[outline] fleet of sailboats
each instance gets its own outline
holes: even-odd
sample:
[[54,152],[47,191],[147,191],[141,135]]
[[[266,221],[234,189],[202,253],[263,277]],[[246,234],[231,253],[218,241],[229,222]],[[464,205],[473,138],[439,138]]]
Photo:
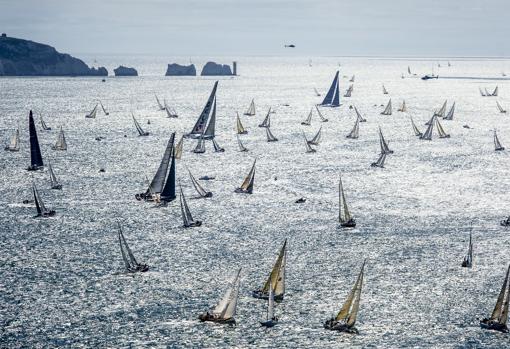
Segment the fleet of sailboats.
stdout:
[[510,282],[509,278],[510,270],[510,266],[509,264],[506,274],[502,287],[498,296],[497,301],[490,318],[484,318],[480,323],[481,328],[498,331],[504,333],[508,333],[508,317],[510,298]]

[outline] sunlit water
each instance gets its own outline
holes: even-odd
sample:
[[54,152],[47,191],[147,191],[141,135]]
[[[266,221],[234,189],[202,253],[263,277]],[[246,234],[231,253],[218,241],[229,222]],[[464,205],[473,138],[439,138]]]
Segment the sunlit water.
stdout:
[[[144,191],[156,170],[171,132],[189,132],[208,96],[216,78],[179,78],[163,76],[170,59],[103,59],[110,69],[119,64],[133,64],[143,76],[135,78],[108,78],[104,84],[97,78],[0,78],[0,135],[5,144],[16,127],[20,128],[22,141],[20,153],[1,152],[0,213],[0,314],[2,347],[45,346],[125,347],[130,346],[276,348],[383,347],[508,347],[509,336],[481,330],[477,320],[491,313],[508,264],[510,235],[498,222],[508,214],[509,152],[494,152],[492,129],[497,128],[502,144],[510,144],[509,116],[498,112],[495,101],[510,109],[510,83],[501,81],[401,78],[408,65],[418,74],[430,73],[437,61],[316,58],[309,67],[308,58],[260,58],[238,58],[240,77],[219,78],[217,139],[227,152],[214,154],[209,143],[205,155],[191,153],[196,141],[186,140],[184,155],[176,167],[193,215],[204,222],[201,228],[183,229],[177,200],[164,209],[135,200],[134,194]],[[289,240],[287,294],[275,310],[281,322],[271,330],[261,328],[258,321],[264,319],[266,303],[252,298],[250,292],[263,284],[285,237]],[[337,312],[353,284],[364,258],[368,258],[357,336],[325,331],[321,324]],[[237,267],[243,268],[236,328],[199,322],[196,316],[218,300]],[[44,116],[52,131],[38,130],[44,161],[51,161],[64,190],[49,190],[48,172],[29,172],[28,109]],[[342,95],[352,74],[356,75],[352,98],[344,98],[340,108],[321,110],[330,121],[322,124],[315,115],[310,127],[300,125],[312,106],[322,100],[312,90],[326,91],[336,70],[340,70]],[[456,102],[455,119],[441,122],[452,138],[421,141],[414,136],[408,117],[412,115],[420,130],[445,99]],[[434,70],[441,75],[500,77],[508,61],[455,61]],[[132,277],[124,273],[116,235],[116,222],[120,222],[138,260],[150,264],[150,272]],[[345,230],[338,228],[338,179],[341,172],[349,207],[359,223],[357,229]],[[31,181],[36,182],[47,205],[57,210],[55,219],[34,219],[35,207],[21,203],[31,198]],[[249,134],[240,136],[250,152],[238,153],[235,135],[235,112],[243,112],[254,97],[258,115],[241,119]],[[202,184],[215,194],[211,199],[197,199],[185,170],[187,165],[197,178],[206,174],[217,178]],[[377,126],[381,126],[394,154],[387,157],[385,169],[369,167],[379,156]],[[256,157],[257,167],[254,195],[234,194]],[[324,137],[315,154],[306,154],[301,132],[310,137],[322,126]],[[257,127],[269,106],[277,111],[271,118],[271,130],[280,141],[268,144],[264,129]],[[368,121],[361,124],[359,140],[345,139],[356,118],[349,105],[356,105]],[[176,108],[180,118],[169,119],[157,109],[154,93]],[[460,268],[471,231],[475,252],[474,269]],[[62,124],[70,149],[65,152],[51,150]],[[97,119],[84,119],[99,98],[111,114],[98,113]],[[138,138],[129,111],[133,111],[150,136]],[[481,97],[477,87],[492,89],[499,84],[500,97]],[[379,115],[390,96],[393,102],[393,116]],[[402,100],[406,100],[409,113],[395,112]],[[306,204],[293,204],[298,197],[308,198]],[[382,95],[383,82],[390,95]],[[197,60],[199,72],[204,60]]]

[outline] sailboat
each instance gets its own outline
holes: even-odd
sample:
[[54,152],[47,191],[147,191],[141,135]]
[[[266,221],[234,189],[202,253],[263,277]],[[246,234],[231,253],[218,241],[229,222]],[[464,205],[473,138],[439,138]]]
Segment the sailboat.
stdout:
[[149,134],[149,132],[145,132],[141,127],[137,120],[136,119],[133,113],[131,113],[132,115],[133,121],[137,130],[139,134],[139,136],[148,136]]
[[383,111],[383,112],[379,113],[382,115],[392,115],[392,109],[391,98],[388,103]]
[[40,121],[42,129],[46,131],[48,131],[52,129],[51,127],[47,126],[47,125],[44,120],[41,114],[40,119]]
[[165,108],[161,103],[157,95],[155,95],[156,100],[158,105],[159,110],[163,111],[164,109],[165,111]]
[[36,206],[37,211],[37,215],[34,218],[41,217],[45,218],[53,216],[57,213],[53,210],[49,209],[47,209],[39,193],[35,184],[33,182],[32,187],[34,197],[34,201]]
[[186,228],[194,227],[198,227],[202,225],[202,222],[198,220],[194,220],[188,206],[181,186],[180,187],[180,202],[181,212],[183,220],[183,227]]
[[353,86],[352,84],[351,84],[346,91],[344,95],[344,97],[350,97],[352,96]]
[[386,94],[384,95],[388,94],[388,92],[385,87],[383,83],[382,88],[383,94]]
[[490,95],[493,96],[498,96],[498,86],[496,86],[492,94]]
[[181,138],[175,147],[174,151],[174,155],[175,159],[176,159],[180,160],[182,156],[183,150],[183,144],[184,136],[181,136]]
[[354,109],[356,113],[357,117],[360,123],[361,122],[366,122],[366,119],[362,117],[362,116],[358,110],[356,106],[354,106]]
[[246,177],[245,178],[241,186],[235,190],[235,193],[241,193],[252,194],[253,190],[254,182],[255,171],[256,159],[255,159],[252,166],[250,171]]
[[138,263],[127,242],[123,234],[120,224],[118,224],[118,236],[121,253],[125,266],[127,272],[131,273],[140,272],[145,272],[149,270],[149,266],[145,264]]
[[353,75],[349,81],[350,82],[354,82],[355,80],[355,75]]
[[308,140],[307,139],[304,133],[304,132],[302,133],[305,141],[306,153],[314,153],[317,151],[311,147]]
[[417,127],[414,122],[413,118],[411,116],[410,118],[412,126],[415,136],[421,137],[423,134]]
[[347,205],[343,188],[341,177],[339,179],[339,220],[341,227],[349,227],[351,228],[356,226],[356,222],[354,218],[350,213]]
[[314,89],[315,94],[317,97],[321,96],[321,95],[315,87]]
[[443,118],[445,115],[447,104],[447,100],[445,100],[442,106],[439,110],[434,113],[434,115],[438,117]]
[[100,105],[102,109],[102,110],[107,117],[109,114],[105,108],[102,102],[100,101],[99,100]]
[[270,142],[274,142],[279,140],[272,134],[272,133],[269,127],[266,127],[266,131],[267,141]]
[[359,135],[359,118],[357,118],[354,125],[352,130],[350,132],[346,137],[347,138],[354,139],[358,139]]
[[498,103],[500,102],[496,101],[497,106],[499,111],[501,112],[499,113],[506,113],[506,110],[502,108],[502,106]]
[[371,166],[371,167],[375,167],[384,168],[384,165],[386,157],[386,153],[382,152],[382,154],[381,152],[377,161],[372,163]]
[[311,124],[311,122],[313,114],[313,109],[312,107],[306,119],[304,120],[306,121],[301,122],[301,125],[310,126]]
[[494,139],[495,151],[502,151],[506,149],[501,145],[501,144],[498,138],[496,130],[494,130]]
[[247,152],[248,150],[243,144],[240,139],[238,135],[236,135],[239,148],[239,151],[242,152]]
[[29,126],[30,142],[31,164],[27,169],[29,171],[33,171],[37,170],[42,169],[44,165],[39,144],[32,111],[30,109],[29,116]]
[[363,282],[366,259],[363,263],[361,270],[353,287],[337,316],[326,321],[324,325],[324,329],[333,330],[355,334],[359,333],[357,329],[354,326],[356,322],[357,316],[359,310],[360,300]]
[[423,133],[420,137],[421,140],[432,140],[432,135],[435,122],[434,122],[436,117],[434,114],[432,117],[427,124],[428,124],[428,126],[424,134]]
[[[154,201],[161,201],[164,192],[165,201],[172,201],[175,197],[175,157],[173,157],[175,133],[172,133],[157,171],[146,192],[134,195],[137,200]],[[170,171],[168,170],[170,165]]]
[[406,112],[407,110],[406,104],[404,99],[401,106],[398,110],[400,112]]
[[410,66],[408,66],[408,74],[411,75],[412,74],[411,71]]
[[61,190],[62,188],[62,184],[59,183],[54,172],[50,162],[48,164],[48,170],[50,177],[50,181],[51,189],[57,190]]
[[193,153],[202,154],[200,153],[205,153],[206,149],[205,148],[205,142],[203,137],[200,137],[198,140],[197,144],[193,151]]
[[244,115],[251,116],[255,115],[256,113],[255,104],[253,98],[248,108],[244,114]]
[[242,124],[238,113],[237,112],[236,123],[237,134],[247,134],[248,132],[244,127]]
[[443,117],[444,120],[453,120],[455,109],[455,102],[454,102],[451,107],[449,111],[446,116]]
[[60,130],[56,144],[53,146],[52,147],[53,150],[59,150],[63,151],[67,150],[67,145],[66,140],[62,126],[61,125]]
[[269,299],[270,287],[274,293],[273,297],[275,301],[282,301],[284,297],[285,291],[285,279],[286,257],[287,239],[285,239],[275,263],[263,287],[259,289],[252,292],[252,297],[260,299]]
[[383,135],[381,127],[379,127],[379,135],[380,143],[381,153],[390,154],[394,153],[393,152],[393,150],[390,150],[388,144],[385,139]]
[[269,290],[268,300],[268,304],[266,316],[266,320],[264,321],[260,321],[260,324],[265,327],[269,328],[273,327],[278,323],[278,319],[274,314],[274,307],[275,303],[274,294],[272,283],[270,283]]
[[323,122],[328,122],[328,119],[323,116],[319,109],[317,105],[316,104],[315,108],[319,117],[322,123]]
[[435,120],[439,136],[439,138],[450,138],[450,135],[445,132],[442,126],[439,121],[439,119],[440,118],[436,117]]
[[318,131],[312,139],[313,140],[308,141],[309,144],[314,145],[319,145],[319,143],[321,139],[321,134],[322,126],[321,126]]
[[510,282],[509,278],[510,270],[510,265],[509,265],[503,285],[499,294],[497,300],[496,304],[490,318],[484,318],[480,323],[481,328],[499,331],[505,333],[509,331],[507,326],[510,297]]
[[340,102],[339,81],[339,71],[337,71],[334,78],[332,83],[325,97],[320,105],[322,106],[329,107],[336,107],[340,106]]
[[488,92],[487,88],[484,88],[485,94],[485,95],[489,97],[493,95],[492,94]]
[[469,243],[468,252],[466,256],[464,258],[461,266],[464,267],[470,268],[472,267],[473,259],[473,252],[472,237],[471,232],[469,238]]
[[96,118],[97,111],[98,105],[97,103],[94,108],[91,110],[92,111],[84,116],[87,118]]
[[178,115],[174,109],[172,107],[168,106],[166,100],[164,100],[164,109],[166,112],[168,118],[177,118],[178,116]]
[[271,107],[270,107],[267,114],[266,115],[262,123],[257,126],[259,127],[270,127],[270,121]]
[[483,90],[479,87],[479,91],[481,95],[482,96],[486,96],[486,95]]
[[192,174],[190,170],[187,168],[190,178],[195,189],[200,196],[200,197],[207,198],[211,197],[213,196],[212,192],[206,191],[195,178]]
[[215,152],[223,152],[226,150],[220,146],[217,142],[215,138],[213,138],[212,141],[213,147]]
[[200,321],[209,321],[214,322],[231,324],[235,324],[235,316],[237,307],[239,290],[240,288],[240,278],[241,268],[239,268],[232,282],[226,291],[224,295],[220,301],[211,309],[200,315],[199,318]]
[[209,97],[203,110],[195,124],[191,132],[185,135],[186,138],[199,138],[210,139],[214,138],[215,134],[216,107],[216,94],[218,83],[218,81],[216,81]]
[[6,151],[10,151],[14,152],[15,151],[19,151],[20,149],[19,133],[19,129],[16,129],[16,132],[12,135],[10,139],[10,143],[4,148]]

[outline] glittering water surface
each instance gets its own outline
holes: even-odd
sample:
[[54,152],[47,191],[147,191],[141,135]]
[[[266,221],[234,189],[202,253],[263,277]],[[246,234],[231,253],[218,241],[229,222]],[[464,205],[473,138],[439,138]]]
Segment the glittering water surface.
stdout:
[[[171,132],[189,132],[213,87],[214,78],[163,78],[166,60],[141,58],[128,62],[120,58],[105,59],[111,66],[132,63],[143,76],[136,78],[108,78],[105,84],[99,78],[0,78],[0,135],[4,143],[16,127],[20,127],[22,141],[20,153],[1,152],[0,213],[0,314],[2,347],[47,346],[125,347],[129,346],[301,348],[357,347],[509,347],[509,336],[480,330],[477,320],[491,313],[509,261],[509,232],[498,225],[508,212],[508,152],[494,152],[492,130],[497,127],[502,144],[510,144],[509,116],[498,113],[495,101],[510,109],[510,83],[501,81],[399,78],[409,65],[419,74],[430,73],[434,61],[315,58],[310,68],[307,58],[238,58],[240,77],[219,78],[217,140],[227,151],[215,154],[208,142],[206,154],[193,154],[194,141],[186,140],[184,155],[176,167],[193,215],[204,222],[201,228],[183,229],[177,200],[164,209],[134,200],[134,194],[146,190],[145,176],[152,178]],[[282,321],[271,330],[262,329],[257,322],[265,317],[265,302],[251,298],[250,291],[262,285],[285,237],[289,239],[287,295],[275,311]],[[355,280],[363,259],[368,258],[357,337],[323,330],[322,323],[338,311]],[[199,322],[196,316],[219,299],[237,267],[243,268],[236,328]],[[38,129],[44,161],[51,161],[64,190],[49,190],[48,172],[25,172],[29,159],[27,110],[43,114],[52,131]],[[341,62],[341,91],[346,91],[349,76],[356,74],[352,98],[344,98],[340,108],[321,110],[330,122],[321,124],[315,115],[310,127],[300,125],[311,107],[322,100],[313,93],[314,86],[324,94]],[[441,122],[452,138],[421,141],[413,135],[409,119],[411,114],[420,129],[445,99],[456,104],[455,120]],[[439,70],[440,75],[498,77],[508,61],[455,61]],[[131,276],[124,273],[115,233],[119,221],[138,259],[152,267],[146,274]],[[349,205],[359,224],[355,230],[341,230],[337,223],[338,198],[337,183],[341,172]],[[31,197],[30,184],[36,182],[47,205],[59,213],[52,219],[33,219],[35,208],[21,203]],[[240,137],[250,152],[238,153],[234,130],[236,110],[242,113],[254,97],[258,115],[241,119],[249,133]],[[197,178],[206,174],[217,178],[202,184],[215,194],[211,199],[197,199],[183,165],[188,166]],[[385,169],[369,168],[379,155],[377,128],[381,126],[394,154],[387,157]],[[257,161],[254,195],[234,194],[256,157]],[[323,139],[316,154],[305,154],[301,131],[311,137],[322,125]],[[356,119],[349,105],[355,104],[368,121],[361,124],[359,140],[345,139]],[[270,106],[276,110],[270,121],[277,143],[267,143],[264,129],[257,127]],[[467,248],[469,232],[473,233],[475,255],[473,270],[459,267]],[[179,119],[168,119],[156,106],[154,93],[176,108]],[[111,115],[85,120],[85,116],[100,98]],[[70,148],[65,152],[51,150],[62,124]],[[137,137],[129,112],[133,111],[150,137]],[[480,97],[478,87],[492,89],[499,84],[500,97]],[[395,110],[392,116],[379,115],[390,96]],[[395,112],[403,98],[410,112]],[[301,196],[308,199],[304,205],[293,204]],[[390,95],[382,95],[383,82]]]

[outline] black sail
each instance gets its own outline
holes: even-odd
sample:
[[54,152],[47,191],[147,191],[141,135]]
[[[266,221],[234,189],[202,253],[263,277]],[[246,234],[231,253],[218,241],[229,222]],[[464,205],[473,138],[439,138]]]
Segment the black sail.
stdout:
[[176,192],[175,177],[176,171],[175,158],[173,154],[171,157],[171,161],[170,170],[167,177],[166,182],[160,197],[162,201],[168,202],[172,201],[176,199]]
[[166,148],[163,158],[146,194],[150,194],[151,192],[156,193],[160,193],[163,189],[165,177],[167,174],[170,158],[173,152],[173,148],[174,143],[175,133],[172,133]]
[[44,166],[43,162],[40,148],[38,140],[37,133],[33,117],[32,111],[30,109],[29,120],[29,130],[30,138],[31,160],[31,165],[29,169],[35,170],[40,167]]

